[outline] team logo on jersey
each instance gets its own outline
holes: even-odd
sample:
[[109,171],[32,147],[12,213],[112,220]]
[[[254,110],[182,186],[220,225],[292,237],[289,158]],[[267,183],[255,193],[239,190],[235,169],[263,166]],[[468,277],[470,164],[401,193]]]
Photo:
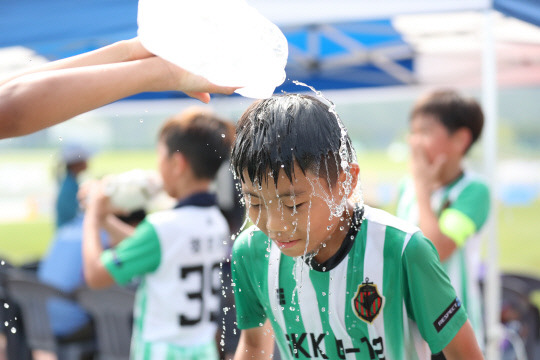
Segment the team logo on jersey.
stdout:
[[358,286],[356,294],[352,300],[352,306],[357,316],[362,320],[370,324],[371,324],[378,315],[383,306],[384,298],[378,293],[377,285],[372,282],[369,282],[369,278],[366,278],[364,282]]

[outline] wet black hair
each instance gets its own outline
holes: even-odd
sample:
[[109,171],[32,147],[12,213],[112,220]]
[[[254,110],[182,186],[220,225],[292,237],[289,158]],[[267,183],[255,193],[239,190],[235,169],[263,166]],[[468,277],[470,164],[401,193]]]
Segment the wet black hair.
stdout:
[[420,98],[415,104],[410,115],[410,120],[421,114],[434,116],[448,131],[451,135],[460,128],[467,128],[471,133],[471,142],[465,152],[467,152],[470,148],[478,139],[481,135],[484,123],[484,115],[480,105],[475,99],[463,96],[453,89],[440,89],[429,93]]
[[[340,169],[341,158],[340,151],[342,136],[341,122],[333,112],[331,107],[313,96],[294,94],[287,94],[256,101],[243,113],[237,125],[235,141],[231,157],[231,164],[234,174],[245,183],[244,170],[246,170],[250,181],[268,181],[269,172],[277,184],[278,174],[282,169],[292,183],[295,161],[304,173],[308,170],[322,178],[328,179],[331,185],[336,183]],[[354,161],[355,157],[354,151],[348,134],[344,131],[343,136],[346,153],[344,160],[349,163]]]

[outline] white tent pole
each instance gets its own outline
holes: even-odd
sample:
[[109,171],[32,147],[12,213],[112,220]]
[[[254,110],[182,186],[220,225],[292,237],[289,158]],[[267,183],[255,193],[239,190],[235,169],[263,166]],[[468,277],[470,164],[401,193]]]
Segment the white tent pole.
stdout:
[[493,29],[494,23],[494,10],[489,9],[484,12],[484,35],[482,59],[482,98],[485,121],[483,136],[483,153],[486,179],[488,179],[491,192],[491,216],[486,228],[487,241],[487,273],[485,281],[484,301],[485,305],[487,342],[486,349],[486,359],[499,360],[500,356],[499,345],[501,340],[502,328],[499,321],[501,304],[500,276],[499,267],[498,241],[496,228],[497,212],[496,200],[494,195],[497,187],[496,170],[497,150],[496,152],[497,136],[497,70],[496,66],[497,58]]

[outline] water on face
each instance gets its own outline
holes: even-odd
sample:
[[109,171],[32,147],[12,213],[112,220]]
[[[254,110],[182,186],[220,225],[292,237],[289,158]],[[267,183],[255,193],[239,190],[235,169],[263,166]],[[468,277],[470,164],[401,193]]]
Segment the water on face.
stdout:
[[[320,165],[326,173],[326,181],[329,186],[329,191],[327,191],[320,180],[310,181],[313,196],[317,196],[324,200],[330,211],[329,221],[336,217],[343,221],[343,215],[345,211],[348,218],[353,215],[348,212],[347,203],[348,199],[362,207],[364,203],[361,188],[361,184],[358,179],[356,188],[352,188],[353,177],[350,171],[349,160],[356,163],[356,153],[349,153],[350,144],[348,143],[347,131],[336,111],[336,107],[334,103],[325,97],[322,93],[311,86],[297,81],[292,81],[297,85],[306,87],[313,91],[316,95],[329,105],[329,109],[340,128],[340,145],[338,153],[339,157],[324,157],[324,161]],[[292,293],[291,305],[288,310],[295,311],[298,304],[295,299],[302,289],[302,282],[304,274],[304,269],[312,269],[312,259],[319,254],[319,250],[327,246],[324,240],[315,250],[309,251],[312,201],[311,197],[308,205],[308,214],[306,226],[306,242],[303,254],[295,258],[292,275],[295,280],[296,285]],[[339,197],[334,197],[334,190],[331,186],[332,183],[329,170],[334,168],[342,170],[345,174],[345,181],[340,182]],[[256,217],[252,220],[255,226],[258,226],[261,219],[262,206],[268,207],[269,203],[263,198]],[[284,214],[282,200],[279,196],[276,189],[276,198],[278,202],[278,209],[281,209],[281,220],[286,221],[285,216],[290,216]],[[297,215],[295,196],[292,192],[290,199],[294,205],[290,217]],[[297,219],[291,222],[293,227],[292,235],[296,234],[298,223]],[[247,208],[251,203],[250,195],[246,195],[244,202]],[[316,167],[315,171],[316,179],[320,179],[319,175],[321,168]],[[267,249],[267,253],[271,253],[271,240]],[[248,219],[247,217],[241,229],[246,226]],[[269,177],[269,183],[273,176],[271,171]],[[258,115],[264,117],[264,111]],[[335,162],[329,166],[328,161]],[[260,185],[257,186],[262,189]]]

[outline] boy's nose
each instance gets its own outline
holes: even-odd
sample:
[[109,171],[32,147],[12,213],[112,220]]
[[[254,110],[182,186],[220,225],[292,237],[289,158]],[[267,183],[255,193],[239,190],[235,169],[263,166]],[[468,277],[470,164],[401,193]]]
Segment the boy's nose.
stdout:
[[275,213],[275,214],[269,211],[266,221],[266,227],[268,231],[274,234],[277,234],[287,230],[287,226],[284,222],[283,217],[281,213]]

